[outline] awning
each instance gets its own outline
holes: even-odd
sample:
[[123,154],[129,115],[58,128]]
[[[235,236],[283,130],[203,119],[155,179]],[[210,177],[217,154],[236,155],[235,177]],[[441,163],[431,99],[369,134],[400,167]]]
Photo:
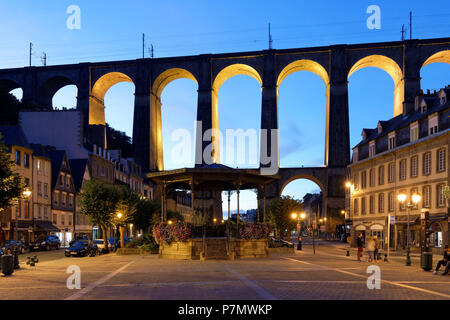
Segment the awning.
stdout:
[[36,221],[36,227],[45,231],[54,232],[60,232],[60,229],[55,226],[49,221]]

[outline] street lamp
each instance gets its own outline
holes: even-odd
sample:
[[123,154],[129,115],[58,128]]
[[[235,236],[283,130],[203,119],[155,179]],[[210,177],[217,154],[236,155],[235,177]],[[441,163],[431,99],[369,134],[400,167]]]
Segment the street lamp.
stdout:
[[[407,209],[408,218],[407,225],[407,245],[406,262],[406,266],[410,266],[411,265],[410,252],[410,212],[412,207],[416,205],[421,200],[421,196],[418,194],[413,194],[411,198],[412,202],[412,204],[409,200],[407,204],[406,203]],[[397,198],[400,203],[405,204],[405,203],[407,199],[407,195],[405,194],[399,194]]]
[[119,212],[118,214],[117,212],[117,218],[120,219],[121,219],[123,215],[121,215],[123,214]]

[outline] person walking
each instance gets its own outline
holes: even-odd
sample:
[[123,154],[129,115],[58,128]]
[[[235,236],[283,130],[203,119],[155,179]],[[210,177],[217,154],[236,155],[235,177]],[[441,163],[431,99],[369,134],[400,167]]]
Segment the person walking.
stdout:
[[434,272],[435,276],[437,274],[441,266],[445,266],[446,268],[444,272],[444,275],[448,274],[449,271],[449,267],[450,263],[448,263],[448,262],[450,258],[450,250],[448,245],[445,245],[445,249],[443,257],[443,259],[438,261],[436,268]]
[[361,257],[363,253],[363,243],[362,234],[361,232],[358,236],[357,241],[357,246],[358,250],[357,255],[357,260],[360,261],[361,261]]
[[375,242],[372,237],[369,237],[366,243],[366,249],[368,256],[368,262],[372,262],[373,260],[374,253],[375,249]]
[[374,243],[375,241],[374,257],[374,261],[377,262],[378,262],[378,257],[380,246],[380,242],[377,236],[376,235],[373,237]]

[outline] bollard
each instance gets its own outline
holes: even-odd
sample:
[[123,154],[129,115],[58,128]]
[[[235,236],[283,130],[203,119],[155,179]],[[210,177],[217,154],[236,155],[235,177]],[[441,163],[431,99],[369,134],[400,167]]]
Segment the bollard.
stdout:
[[18,248],[16,247],[14,251],[14,269],[18,269],[20,268],[19,261],[18,252]]
[[388,262],[387,253],[385,253],[384,256],[384,262]]
[[34,258],[31,258],[30,261],[30,266],[35,266],[35,262]]
[[35,262],[36,263],[40,262],[39,261],[38,257],[36,255],[33,257]]
[[30,263],[30,258],[31,260],[30,256],[27,256],[26,259],[26,264],[29,265]]
[[14,258],[13,256],[9,254],[6,254],[1,257],[1,265],[2,273],[6,276],[7,276],[11,275],[14,271]]
[[350,252],[348,248],[346,251],[346,256],[350,256]]

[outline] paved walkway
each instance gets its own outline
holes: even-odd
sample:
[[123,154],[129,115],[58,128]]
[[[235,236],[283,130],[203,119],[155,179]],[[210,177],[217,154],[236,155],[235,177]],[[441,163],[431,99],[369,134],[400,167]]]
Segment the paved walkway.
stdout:
[[[181,261],[160,259],[156,256],[120,256],[113,254],[94,257],[74,258],[65,258],[62,251],[38,254],[42,261],[35,267],[30,267],[22,263],[22,269],[17,271],[10,277],[0,277],[0,299],[170,299],[195,299],[230,300],[248,299],[263,300],[288,299],[423,299],[450,299],[450,276],[435,276],[430,272],[424,272],[415,264],[409,268],[400,262],[378,263],[381,273],[381,289],[368,289],[367,280],[370,274],[366,273],[369,263],[356,261],[356,256],[346,257],[342,249],[333,245],[320,244],[314,255],[310,245],[305,245],[303,250],[292,255],[273,255],[268,258],[231,261]],[[81,270],[81,289],[68,290],[66,284],[68,276],[66,269],[71,265],[78,265]],[[52,255],[52,259],[46,259],[46,254]],[[25,260],[26,255],[22,255],[20,259]],[[54,259],[59,253],[61,257]]]

